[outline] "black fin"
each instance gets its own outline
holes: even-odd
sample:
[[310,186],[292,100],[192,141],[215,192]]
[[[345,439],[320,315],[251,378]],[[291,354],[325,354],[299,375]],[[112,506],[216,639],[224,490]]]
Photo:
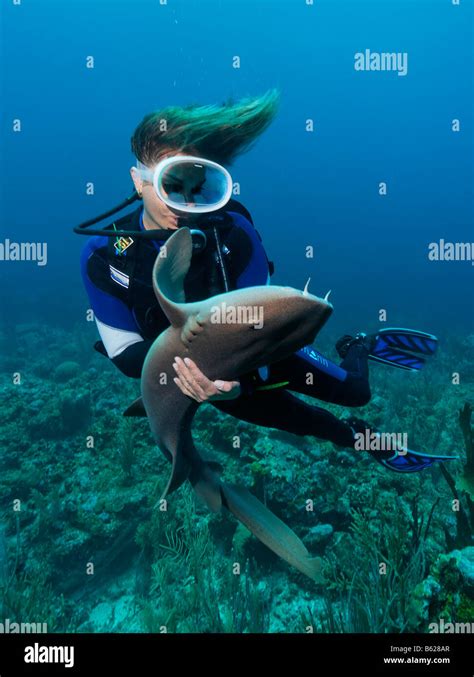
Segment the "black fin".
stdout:
[[138,397],[123,413],[123,416],[132,417],[146,417],[147,415],[143,402],[142,397]]

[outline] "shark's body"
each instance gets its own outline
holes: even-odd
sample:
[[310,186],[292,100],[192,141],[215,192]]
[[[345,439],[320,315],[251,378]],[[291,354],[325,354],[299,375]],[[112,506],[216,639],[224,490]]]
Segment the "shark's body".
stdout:
[[[143,368],[141,380],[142,400],[155,440],[164,454],[172,463],[172,471],[163,498],[188,479],[196,491],[213,511],[219,511],[224,505],[264,543],[284,559],[312,578],[317,577],[319,562],[311,558],[297,535],[245,489],[220,481],[218,464],[204,461],[193,444],[191,424],[199,403],[182,393],[175,383],[172,365],[176,356],[191,358],[209,379],[235,380],[253,370],[289,356],[298,349],[311,343],[332,312],[332,307],[327,301],[289,287],[257,286],[226,293],[199,302],[185,303],[183,283],[191,261],[191,237],[188,229],[182,227],[166,242],[166,256],[159,255],[153,269],[153,281],[156,297],[172,325],[155,340],[149,351]],[[215,323],[216,308],[221,308],[223,303],[228,308],[260,309],[263,313],[263,327],[258,323],[237,324],[229,322]],[[128,413],[133,416],[133,406]]]

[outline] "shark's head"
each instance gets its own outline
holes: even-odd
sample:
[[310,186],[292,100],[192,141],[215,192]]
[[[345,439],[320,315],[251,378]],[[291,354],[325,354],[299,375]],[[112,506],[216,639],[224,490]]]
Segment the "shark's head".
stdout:
[[266,364],[284,358],[304,346],[312,343],[317,334],[332,312],[332,306],[328,301],[317,297],[304,290],[279,286],[255,286],[210,298],[197,316],[198,322],[203,314],[210,318],[212,324],[222,324],[221,330],[228,345],[232,346],[233,354],[245,353],[247,362]]
[[158,257],[154,267],[153,277],[155,293],[172,326],[180,329],[183,342],[189,346],[199,342],[206,343],[221,367],[232,362],[238,370],[243,364],[248,371],[260,366],[282,359],[302,347],[311,343],[332,312],[332,305],[325,299],[319,298],[304,290],[278,286],[254,286],[215,296],[199,302],[185,304],[183,283],[191,261],[192,247],[190,232],[187,228],[181,228],[167,241],[165,251]]

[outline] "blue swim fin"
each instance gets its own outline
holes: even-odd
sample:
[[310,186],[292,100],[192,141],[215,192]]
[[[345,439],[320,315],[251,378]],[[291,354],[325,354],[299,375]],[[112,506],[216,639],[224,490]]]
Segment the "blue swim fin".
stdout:
[[395,452],[390,456],[383,458],[379,452],[373,451],[369,452],[377,461],[386,467],[396,472],[403,473],[410,473],[420,471],[432,466],[436,461],[457,460],[459,456],[433,455],[407,450],[405,455],[400,452]]
[[374,335],[375,341],[369,356],[371,360],[405,370],[416,371],[422,369],[426,361],[422,356],[431,356],[437,351],[438,340],[436,336],[421,331],[402,328],[388,328],[381,330]]

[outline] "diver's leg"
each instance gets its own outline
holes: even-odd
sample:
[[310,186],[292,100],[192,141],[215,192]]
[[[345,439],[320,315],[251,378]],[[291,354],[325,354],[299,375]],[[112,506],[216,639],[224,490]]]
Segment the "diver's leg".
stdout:
[[310,405],[283,389],[257,392],[251,395],[245,395],[233,400],[225,400],[212,402],[218,409],[239,419],[261,426],[278,429],[298,435],[310,435],[321,439],[330,441],[340,446],[353,446],[354,440],[354,430],[345,422],[340,420],[331,413],[319,407]]
[[[253,395],[242,396],[234,400],[215,401],[211,403],[221,410],[238,418],[254,424],[286,431],[298,435],[309,435],[332,442],[338,446],[355,449],[356,436],[362,435],[364,440],[367,434],[375,432],[370,424],[360,419],[353,418],[342,421],[323,409],[309,405],[283,389],[272,391],[258,392]],[[459,458],[450,456],[427,454],[404,449],[398,455],[392,450],[373,451],[365,449],[370,455],[387,468],[399,472],[413,472],[429,467],[436,461],[444,461]]]
[[368,363],[369,347],[363,342],[356,342],[350,346],[343,360],[339,366],[332,362],[310,347],[304,348],[288,358],[270,366],[268,379],[262,386],[278,383],[284,384],[287,389],[302,393],[329,402],[346,406],[363,406],[369,402],[371,395],[368,377]]

